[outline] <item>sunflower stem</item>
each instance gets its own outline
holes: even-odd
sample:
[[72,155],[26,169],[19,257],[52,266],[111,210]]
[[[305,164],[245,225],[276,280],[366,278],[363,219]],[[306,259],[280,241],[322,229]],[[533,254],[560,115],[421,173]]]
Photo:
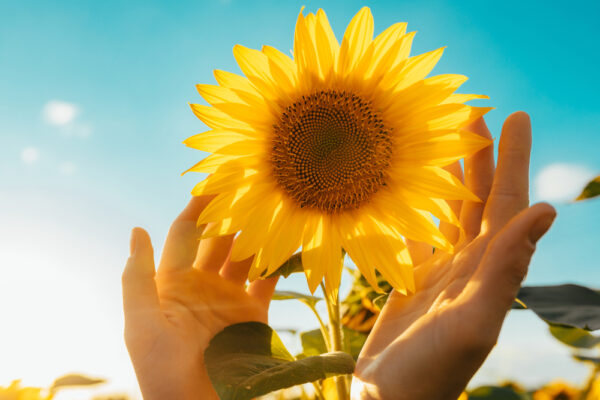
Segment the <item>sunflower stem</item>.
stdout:
[[[335,299],[331,299],[328,295],[322,282],[321,287],[325,295],[328,310],[331,351],[344,351],[343,346],[343,334],[340,313],[340,307],[339,296]],[[338,397],[339,400],[349,400],[349,395],[346,376],[343,375],[335,377]]]
[[[317,319],[319,323],[320,330],[324,340],[327,351],[333,351],[331,345],[328,330],[316,308],[315,306],[309,305],[310,308],[313,312]],[[329,312],[329,307],[328,310]]]

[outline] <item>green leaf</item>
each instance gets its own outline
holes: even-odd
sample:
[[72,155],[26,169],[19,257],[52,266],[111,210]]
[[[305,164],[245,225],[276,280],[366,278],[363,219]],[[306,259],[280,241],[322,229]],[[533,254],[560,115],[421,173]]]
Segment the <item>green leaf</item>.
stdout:
[[55,380],[50,389],[52,392],[60,388],[69,387],[74,387],[94,385],[103,383],[107,382],[104,379],[92,378],[77,374],[69,374],[58,378]]
[[[325,343],[321,331],[318,329],[314,330],[308,331],[300,333],[301,342],[303,347],[303,353],[310,356],[315,355],[322,354],[327,351]],[[366,340],[367,335],[357,331],[344,327],[343,328],[343,332],[344,346],[346,349],[350,349],[350,355],[356,360]]]
[[600,358],[596,357],[591,357],[578,355],[574,355],[573,358],[579,361],[588,362],[595,363],[593,364],[600,365]]
[[591,348],[600,343],[600,337],[597,337],[591,334],[587,331],[579,328],[554,325],[550,325],[549,328],[551,334],[557,339],[563,343],[575,348]]
[[[541,318],[550,324],[574,327],[587,330],[595,330],[600,329],[600,293],[589,288],[577,285],[569,284],[554,286],[540,286],[522,287],[517,296],[518,300],[524,304]],[[513,309],[522,308],[513,304]]]
[[322,298],[317,297],[304,294],[292,291],[275,291],[272,297],[272,300],[288,300],[293,299],[301,301],[305,303],[311,307],[314,307]]
[[595,197],[600,195],[600,176],[598,176],[588,183],[581,193],[575,200],[575,201],[579,201]]
[[275,271],[267,277],[282,276],[286,278],[293,273],[302,272],[304,271],[301,259],[301,253],[299,252],[294,254],[286,261]]
[[350,355],[341,352],[331,353],[295,360],[287,350],[274,330],[267,325],[257,322],[248,322],[228,326],[213,338],[204,354],[205,363],[212,383],[222,400],[247,400],[277,390],[342,374],[351,374],[354,369],[354,361]]
[[530,398],[526,395],[522,394],[516,392],[510,388],[506,387],[486,386],[482,386],[468,393],[468,399],[471,400],[526,400]]

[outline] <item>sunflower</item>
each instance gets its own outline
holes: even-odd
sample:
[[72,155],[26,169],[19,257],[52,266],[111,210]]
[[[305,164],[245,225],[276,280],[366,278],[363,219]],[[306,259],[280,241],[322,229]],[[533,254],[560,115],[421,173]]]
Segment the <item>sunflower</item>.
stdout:
[[257,51],[237,44],[232,51],[244,76],[218,70],[214,74],[219,85],[197,85],[198,92],[210,105],[191,104],[192,111],[212,130],[188,138],[184,143],[188,146],[211,154],[187,171],[211,174],[193,189],[192,195],[217,194],[199,217],[198,224],[212,223],[203,233],[204,238],[238,233],[231,254],[231,260],[242,260],[254,256],[248,277],[251,281],[271,274],[300,247],[309,288],[313,293],[324,277],[327,294],[336,300],[342,267],[342,248],[346,251],[369,283],[377,288],[376,269],[400,293],[415,291],[412,264],[404,239],[426,242],[451,253],[452,245],[437,227],[432,216],[458,226],[459,222],[445,200],[479,200],[459,180],[442,168],[489,145],[489,141],[463,128],[491,109],[464,105],[466,101],[487,96],[453,93],[467,78],[461,75],[448,74],[426,78],[442,55],[442,48],[410,58],[409,53],[415,32],[406,33],[406,23],[398,23],[391,26],[373,39],[374,24],[370,9],[365,7],[354,16],[339,44],[323,10],[305,15],[302,9],[297,19],[293,49],[293,58],[268,45]]
[[579,398],[580,392],[578,389],[562,381],[554,381],[542,388],[533,393],[533,400],[575,400]]

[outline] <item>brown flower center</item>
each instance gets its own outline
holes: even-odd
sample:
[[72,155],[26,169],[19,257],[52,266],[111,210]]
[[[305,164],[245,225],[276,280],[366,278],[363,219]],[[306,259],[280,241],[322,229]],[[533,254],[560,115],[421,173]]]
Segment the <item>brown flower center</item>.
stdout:
[[359,207],[368,201],[371,196],[386,184],[386,172],[392,154],[391,129],[384,124],[380,115],[372,107],[370,103],[351,93],[328,90],[318,92],[302,98],[286,108],[274,128],[270,160],[272,164],[274,177],[286,193],[302,207],[308,207],[331,214]]

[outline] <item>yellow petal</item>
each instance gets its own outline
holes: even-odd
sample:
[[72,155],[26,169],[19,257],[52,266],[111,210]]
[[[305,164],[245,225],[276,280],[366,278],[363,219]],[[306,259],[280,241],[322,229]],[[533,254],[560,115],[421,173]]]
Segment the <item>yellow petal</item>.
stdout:
[[323,216],[316,214],[308,214],[302,241],[302,263],[310,291],[314,294],[315,290],[323,280],[325,265],[320,262],[319,253],[317,249],[323,240]]
[[231,191],[260,179],[260,175],[258,174],[258,170],[250,169],[239,169],[229,173],[219,173],[209,176],[197,184],[192,190],[191,194],[197,196],[221,193]]
[[199,150],[211,153],[232,154],[237,155],[252,154],[264,151],[264,142],[247,135],[238,132],[221,130],[212,130],[191,137],[182,142],[187,146]]
[[315,41],[322,78],[326,80],[333,72],[333,71],[339,50],[339,45],[324,11],[320,8],[316,15],[317,20],[315,28]]
[[255,253],[262,247],[273,219],[277,214],[281,208],[281,194],[276,191],[266,196],[265,195],[263,200],[257,204],[254,210],[246,216],[246,222],[240,233],[237,237],[233,245],[230,257],[232,261],[240,261],[246,259]]
[[259,90],[264,97],[272,99],[278,99],[286,95],[278,86],[271,75],[269,67],[269,59],[265,54],[258,50],[250,49],[240,45],[235,45],[233,50],[234,56],[241,70],[255,87]]
[[386,220],[393,221],[394,228],[403,236],[408,239],[428,243],[436,247],[449,252],[453,251],[451,243],[447,239],[440,231],[429,214],[409,206],[403,202],[401,197],[386,194],[378,197],[376,202],[373,202],[371,213],[380,220]]
[[320,78],[320,70],[315,47],[315,44],[309,30],[307,19],[303,15],[301,10],[298,16],[296,24],[294,40],[294,58],[298,66],[298,71],[300,80],[306,88],[304,89],[311,87]]
[[339,54],[338,67],[338,71],[341,76],[346,76],[352,71],[360,59],[367,50],[373,38],[374,25],[372,15],[368,7],[363,7],[353,18],[349,24],[344,34]]
[[371,258],[377,269],[394,288],[405,295],[407,290],[411,293],[415,291],[415,287],[413,269],[412,263],[405,243],[396,231],[390,227],[390,221],[386,219],[382,221],[375,218],[365,218],[365,227],[366,235],[361,239],[365,241],[365,247],[372,249]]
[[271,228],[268,233],[264,248],[264,255],[265,261],[268,265],[266,274],[269,275],[274,272],[300,247],[306,219],[305,212],[290,203],[286,202],[280,213],[272,224]]
[[341,242],[337,231],[328,216],[321,215],[310,219],[311,223],[310,227],[305,232],[303,240],[302,257],[303,264],[308,271],[307,276],[311,292],[314,292],[320,280],[316,280],[324,271],[326,294],[332,301],[337,302],[343,260],[342,253]]
[[397,92],[389,93],[387,97],[388,104],[386,114],[389,119],[400,120],[413,113],[417,110],[437,105],[447,98],[468,79],[465,75],[445,74],[418,81],[409,87]]
[[370,261],[370,254],[372,249],[367,248],[361,238],[365,236],[364,225],[361,218],[353,218],[348,214],[341,214],[337,219],[337,224],[343,247],[359,269],[369,284],[378,292],[383,293],[383,290],[379,287],[375,272],[375,268]]
[[[224,165],[234,165],[238,168],[254,168],[261,163],[257,157],[240,157],[236,155],[218,154],[212,154],[205,158],[181,174],[183,175],[190,172],[213,173],[220,169],[229,168]],[[227,164],[233,160],[234,164]]]
[[397,23],[389,27],[375,38],[371,44],[368,52],[370,56],[366,56],[361,59],[356,69],[357,73],[362,74],[365,79],[369,79],[386,73],[396,58],[398,51],[402,44],[402,37],[406,30],[407,23]]
[[275,48],[268,46],[263,46],[262,51],[268,58],[269,68],[274,79],[288,95],[291,95],[296,89],[298,82],[297,69],[296,65],[292,59]]
[[424,167],[402,168],[395,168],[395,171],[391,175],[395,182],[398,186],[421,195],[449,200],[467,200],[479,202],[481,201],[477,196],[470,191],[451,173],[441,168],[437,167],[423,166]]
[[394,158],[398,164],[408,167],[416,165],[439,166],[446,166],[454,162],[469,156],[488,146],[492,145],[493,141],[465,130],[448,133],[444,133],[437,135],[430,135],[424,134],[421,142],[411,141],[396,150],[396,154]]
[[432,70],[443,54],[444,48],[442,48],[422,54],[418,56],[411,57],[399,64],[387,74],[384,80],[382,80],[381,87],[387,90],[392,89],[398,91],[411,85],[420,80],[424,79]]
[[241,230],[242,226],[242,221],[240,220],[234,221],[233,218],[227,218],[220,221],[208,225],[202,233],[201,239],[203,239],[220,236],[226,235],[233,234]]
[[214,71],[215,78],[220,85],[233,91],[241,98],[249,104],[259,104],[267,101],[264,97],[247,78],[230,72],[219,70]]
[[190,104],[192,110],[197,117],[208,126],[213,129],[230,130],[238,131],[253,136],[257,135],[255,128],[251,125],[240,120],[232,118],[231,116],[220,110],[214,107],[196,104]]
[[440,104],[445,104],[456,103],[461,104],[471,100],[478,99],[489,99],[489,96],[484,95],[472,94],[453,94],[447,98]]
[[404,136],[413,134],[417,135],[423,132],[437,130],[453,130],[464,127],[473,121],[484,115],[492,109],[491,107],[477,107],[461,104],[444,104],[421,110],[406,116],[403,121],[394,121],[394,125],[399,136]]

